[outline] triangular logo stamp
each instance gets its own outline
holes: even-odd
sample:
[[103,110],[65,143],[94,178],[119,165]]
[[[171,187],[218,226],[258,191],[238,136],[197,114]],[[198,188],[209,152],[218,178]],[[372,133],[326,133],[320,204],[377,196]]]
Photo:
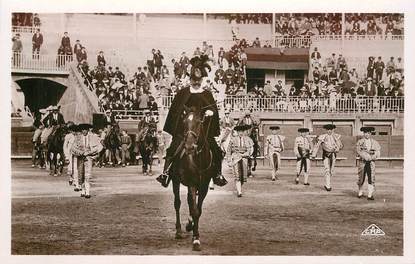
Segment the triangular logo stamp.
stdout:
[[385,234],[385,232],[380,228],[376,225],[374,224],[372,224],[364,230],[361,235],[364,236],[384,236]]

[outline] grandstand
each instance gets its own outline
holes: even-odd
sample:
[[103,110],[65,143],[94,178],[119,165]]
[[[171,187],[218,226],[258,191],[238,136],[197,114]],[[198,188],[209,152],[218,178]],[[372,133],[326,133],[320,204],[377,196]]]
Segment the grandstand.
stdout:
[[[354,165],[353,146],[361,126],[368,125],[376,126],[378,138],[384,150],[385,165],[402,165],[403,149],[392,148],[393,144],[403,145],[404,71],[397,64],[392,75],[384,70],[382,78],[385,94],[378,93],[380,82],[373,83],[377,92],[373,95],[368,92],[368,56],[381,57],[386,66],[390,57],[403,60],[403,14],[376,14],[372,16],[361,14],[231,14],[77,14],[36,14],[36,24],[32,14],[15,14],[12,30],[13,34],[19,33],[23,49],[13,55],[12,61],[13,93],[12,105],[20,105],[12,111],[23,110],[23,116],[12,116],[14,129],[12,150],[13,155],[28,155],[30,144],[18,144],[28,140],[28,136],[21,135],[30,128],[18,128],[28,126],[32,113],[51,104],[60,104],[66,120],[78,122],[92,122],[93,115],[110,109],[123,128],[133,133],[150,96],[154,98],[160,128],[175,92],[189,82],[186,76],[188,65],[183,58],[182,52],[190,59],[194,54],[204,53],[210,56],[212,69],[205,87],[213,90],[220,110],[231,109],[233,118],[239,118],[244,110],[251,110],[260,122],[261,141],[265,138],[271,124],[281,124],[283,134],[288,135],[288,146],[292,143],[297,127],[303,126],[311,128],[314,134],[320,131],[323,123],[334,122],[345,137],[347,157],[339,164]],[[336,61],[341,53],[347,66],[335,67],[333,81],[324,82],[323,67],[330,73],[330,58],[334,52]],[[35,29],[40,29],[44,39],[37,60],[32,55],[32,36]],[[71,42],[71,53],[59,53],[63,32],[68,32]],[[76,40],[80,40],[80,44],[85,48],[86,59],[72,50]],[[162,57],[159,71],[152,49],[159,50]],[[98,64],[97,57],[102,50],[106,65]],[[316,47],[319,53],[318,66],[312,57]],[[375,31],[366,30],[370,20],[376,24]],[[352,23],[359,24],[359,31],[349,31]],[[359,77],[354,80],[349,72],[354,68]],[[320,72],[316,83],[314,77],[315,65]],[[140,73],[137,67],[148,67],[148,72]],[[219,61],[219,48],[223,48],[223,60]],[[223,68],[223,77],[220,68],[221,64]],[[344,67],[347,73],[341,73]]]

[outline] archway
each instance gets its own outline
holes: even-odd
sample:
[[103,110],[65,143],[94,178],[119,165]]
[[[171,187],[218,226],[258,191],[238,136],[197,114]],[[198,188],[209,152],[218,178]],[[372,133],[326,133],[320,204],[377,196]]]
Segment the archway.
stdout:
[[25,100],[25,105],[27,105],[32,112],[38,111],[40,109],[48,107],[50,105],[57,105],[64,93],[67,87],[57,82],[45,79],[39,78],[29,78],[16,81],[19,86],[24,94]]

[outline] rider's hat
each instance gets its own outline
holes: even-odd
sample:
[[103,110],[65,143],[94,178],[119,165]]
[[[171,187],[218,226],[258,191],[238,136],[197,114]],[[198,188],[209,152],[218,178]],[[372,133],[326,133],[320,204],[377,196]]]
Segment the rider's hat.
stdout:
[[205,69],[211,70],[211,68],[208,63],[209,58],[208,57],[207,55],[203,55],[199,56],[193,57],[190,61],[191,66],[192,64],[190,78],[197,81],[202,79],[203,77],[207,77],[207,70]]
[[309,132],[309,129],[307,128],[300,128],[299,127],[298,132],[302,133],[307,132]]
[[53,110],[53,106],[51,105],[47,107],[46,110],[47,111],[52,111]]
[[278,126],[270,126],[270,130],[278,130],[281,128]]

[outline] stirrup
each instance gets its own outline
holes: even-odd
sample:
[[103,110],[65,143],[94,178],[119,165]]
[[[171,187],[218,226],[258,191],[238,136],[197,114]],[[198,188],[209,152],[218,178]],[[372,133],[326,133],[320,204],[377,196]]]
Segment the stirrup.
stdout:
[[223,175],[216,175],[213,179],[213,183],[216,185],[221,187],[227,184],[228,182],[224,177]]
[[163,187],[167,188],[169,183],[169,175],[165,173],[163,173],[156,178],[156,179]]

